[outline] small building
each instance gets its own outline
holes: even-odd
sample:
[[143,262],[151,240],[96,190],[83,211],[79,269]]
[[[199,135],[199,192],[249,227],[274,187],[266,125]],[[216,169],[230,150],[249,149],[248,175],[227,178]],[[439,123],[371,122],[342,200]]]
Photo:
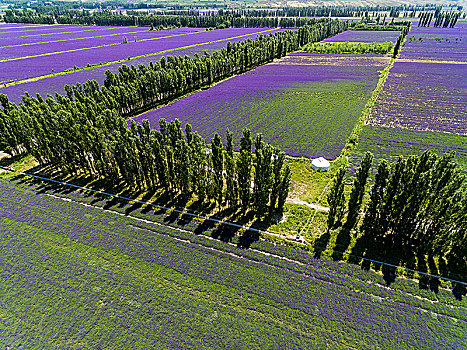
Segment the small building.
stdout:
[[329,170],[330,163],[325,158],[321,157],[317,158],[316,158],[311,162],[311,166],[314,170],[322,172]]

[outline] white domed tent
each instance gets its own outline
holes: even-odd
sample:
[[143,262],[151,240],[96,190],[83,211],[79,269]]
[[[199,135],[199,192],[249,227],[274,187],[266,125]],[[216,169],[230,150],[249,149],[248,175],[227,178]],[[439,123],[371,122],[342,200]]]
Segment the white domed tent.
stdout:
[[321,157],[317,158],[316,158],[312,161],[311,166],[314,170],[323,172],[329,170],[330,163],[325,158]]

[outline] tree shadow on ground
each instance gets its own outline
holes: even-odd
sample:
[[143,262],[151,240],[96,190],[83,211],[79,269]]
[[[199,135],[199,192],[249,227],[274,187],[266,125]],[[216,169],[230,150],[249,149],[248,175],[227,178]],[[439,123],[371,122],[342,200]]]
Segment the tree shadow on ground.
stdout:
[[259,233],[254,231],[248,230],[246,230],[239,238],[239,240],[237,246],[240,248],[249,249],[251,245],[259,240]]
[[351,232],[344,226],[338,233],[337,235],[335,244],[333,249],[332,258],[335,261],[344,260],[344,254],[351,242]]
[[315,241],[314,246],[314,254],[315,258],[320,258],[322,254],[326,249],[331,237],[331,233],[327,231],[321,235],[318,240]]

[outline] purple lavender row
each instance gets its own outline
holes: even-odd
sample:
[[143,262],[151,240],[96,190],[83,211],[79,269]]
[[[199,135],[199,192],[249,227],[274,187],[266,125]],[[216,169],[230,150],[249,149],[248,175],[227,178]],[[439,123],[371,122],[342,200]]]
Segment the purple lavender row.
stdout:
[[343,42],[347,41],[352,42],[387,42],[389,41],[396,42],[400,33],[399,31],[356,31],[348,30],[326,39],[322,42]]
[[417,130],[439,131],[467,135],[467,96],[465,92],[467,88],[467,71],[463,64],[424,63],[404,62],[396,62],[390,73],[383,90],[371,113],[369,121],[371,125],[407,128]]
[[241,35],[246,35],[261,31],[261,29],[255,28],[243,28],[239,29],[225,29],[178,36],[164,39],[144,42],[131,42],[119,45],[65,53],[29,58],[17,61],[0,62],[0,82],[10,82],[63,71],[74,67],[75,65],[79,67],[124,59],[130,56],[137,56],[165,50],[174,49],[184,46],[203,43],[211,41],[224,39]]
[[[5,94],[14,102],[21,102],[21,97],[26,92],[34,96],[38,93],[43,96],[57,92],[61,94],[65,94],[64,86],[79,83],[83,83],[89,80],[95,80],[102,86],[105,78],[105,71],[109,70],[115,73],[121,65],[125,64],[130,65],[149,64],[149,62],[156,61],[163,57],[170,55],[185,56],[185,55],[192,56],[196,53],[200,55],[205,51],[209,52],[226,47],[228,41],[232,42],[238,42],[246,40],[249,38],[254,39],[258,34],[251,34],[251,35],[220,42],[216,43],[209,43],[191,48],[178,50],[162,54],[145,57],[139,59],[127,61],[111,65],[108,65],[91,69],[68,73],[68,74],[56,76],[31,82],[14,85],[4,88],[0,87],[0,92]],[[189,41],[178,43],[182,46],[190,45]],[[224,37],[235,36],[233,31],[228,34]],[[192,35],[182,36],[187,41]],[[281,29],[271,32],[283,31]],[[169,39],[160,39],[164,41]],[[123,47],[128,44],[122,44]]]
[[[148,118],[152,127],[157,129],[159,118],[165,118],[169,121],[178,118],[184,124],[189,123],[208,140],[216,132],[223,132],[229,127],[238,139],[243,128],[250,128],[255,133],[263,133],[266,141],[278,146],[288,154],[295,156],[322,156],[332,160],[339,154],[359,115],[367,99],[377,83],[379,72],[388,61],[375,57],[362,57],[346,55],[290,55],[275,63],[265,65],[221,83],[207,90],[194,94],[163,107],[134,118],[137,123]],[[324,89],[322,99],[343,97],[332,92],[333,89],[340,90],[343,83],[361,104],[348,110],[336,100],[336,107],[330,110],[320,106],[307,105],[307,98],[314,98],[313,89]],[[336,127],[336,117],[339,121],[339,127]]]

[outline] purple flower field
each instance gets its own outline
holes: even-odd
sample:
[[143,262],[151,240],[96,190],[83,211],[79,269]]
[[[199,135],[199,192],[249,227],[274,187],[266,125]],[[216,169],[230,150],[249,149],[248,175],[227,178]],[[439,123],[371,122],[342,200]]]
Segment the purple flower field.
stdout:
[[348,30],[326,39],[322,42],[343,42],[347,41],[352,42],[367,42],[365,43],[374,42],[390,42],[388,41],[396,42],[400,34],[400,31],[356,31]]
[[[4,62],[0,62],[0,83],[5,83],[59,72],[75,67],[73,66],[82,67],[89,65],[121,60],[131,56],[139,56],[161,51],[175,49],[191,45],[206,43],[217,40],[225,40],[233,37],[245,35],[241,40],[246,40],[248,37],[253,38],[261,32],[265,34],[274,32],[276,30],[267,30],[255,28],[241,28],[239,29],[227,29],[202,32],[193,34],[185,33],[178,33],[167,32],[168,38],[158,40],[130,42],[123,44],[113,46],[89,49],[79,51],[63,53]],[[164,32],[157,32],[160,34]]]
[[[465,301],[456,301],[444,288],[436,295],[430,291],[419,297],[416,283],[405,279],[399,287],[387,288],[382,277],[370,271],[363,271],[354,265],[318,259],[307,253],[291,247],[274,246],[262,241],[255,251],[247,250],[186,231],[173,228],[33,192],[29,186],[19,186],[0,179],[0,267],[0,289],[2,312],[0,335],[15,349],[62,347],[101,348],[185,348],[208,349],[235,348],[307,349],[330,347],[441,349],[466,347],[467,313]],[[275,252],[267,256],[268,246]]]
[[465,64],[428,63],[414,62],[396,62],[391,70],[385,86],[372,110],[368,123],[372,125],[399,128],[407,128],[415,130],[447,132],[457,134],[467,135],[467,70]]
[[[192,56],[197,52],[199,56],[205,51],[210,52],[214,50],[218,50],[226,46],[229,41],[233,43],[243,41],[249,38],[254,39],[258,34],[254,33],[249,35],[214,43],[207,43],[195,47],[184,49],[180,49],[161,54],[153,55],[133,60],[93,68],[74,72],[70,72],[64,75],[60,75],[38,80],[5,87],[0,87],[0,93],[6,94],[12,102],[21,102],[21,97],[26,92],[34,96],[38,93],[43,96],[57,92],[62,94],[65,93],[64,86],[79,83],[83,83],[90,79],[95,80],[101,85],[103,85],[106,69],[117,73],[119,67],[124,64],[131,65],[148,64],[152,61],[156,61],[163,57],[170,55],[185,56],[185,55]],[[182,40],[188,40],[192,35],[177,37],[182,38],[178,43],[184,46],[193,44],[193,42],[179,42]],[[227,38],[235,36],[235,32],[230,31],[224,35]],[[283,29],[279,29],[271,32],[283,31]],[[260,32],[263,29],[255,29]],[[166,41],[172,38],[167,39],[160,39]],[[199,33],[201,34],[210,33],[210,32]],[[122,44],[124,46],[129,44]]]
[[163,107],[134,118],[137,123],[149,118],[152,128],[158,128],[159,118],[166,118],[167,120],[180,119],[182,124],[189,123],[208,140],[216,132],[224,132],[229,127],[234,134],[234,139],[239,139],[241,131],[245,128],[250,128],[255,133],[263,132],[265,141],[279,147],[291,156],[322,156],[332,160],[338,155],[379,79],[379,72],[388,64],[388,58],[380,57],[366,57],[351,55],[304,54],[292,54],[276,62],[259,67],[242,75],[234,77],[211,88],[194,94]]
[[455,28],[416,27],[414,24],[407,36],[406,41],[401,51],[400,58],[405,59],[438,60],[441,61],[467,61],[467,26],[458,25],[465,22],[458,22]]

